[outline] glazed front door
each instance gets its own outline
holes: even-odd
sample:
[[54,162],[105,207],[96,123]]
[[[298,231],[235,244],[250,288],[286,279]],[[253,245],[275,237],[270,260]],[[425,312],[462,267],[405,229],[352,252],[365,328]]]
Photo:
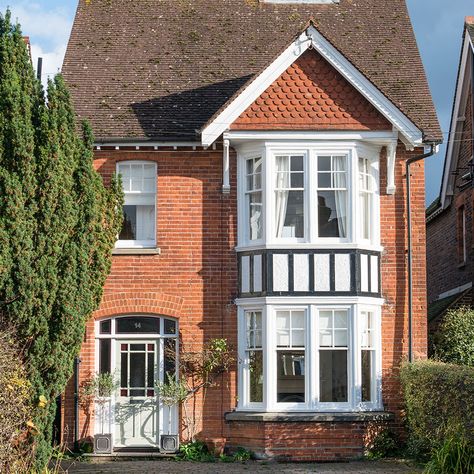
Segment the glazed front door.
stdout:
[[158,378],[158,340],[116,340],[116,357],[118,372],[119,386],[117,390],[114,413],[115,425],[115,447],[122,448],[130,448],[145,447],[153,448],[159,446],[159,410],[154,388],[156,382]]

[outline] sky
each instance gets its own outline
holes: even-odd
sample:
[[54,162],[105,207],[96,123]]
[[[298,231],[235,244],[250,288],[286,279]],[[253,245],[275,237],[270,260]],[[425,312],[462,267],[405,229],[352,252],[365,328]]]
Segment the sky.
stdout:
[[[474,4],[472,0],[407,0],[418,43],[446,143],[448,137],[454,90],[460,54],[461,41],[465,16],[474,15]],[[5,12],[6,8],[11,7],[13,18],[20,22],[24,35],[30,36],[34,65],[40,55],[43,59],[43,82],[60,70],[71,28],[77,3],[77,0],[0,0],[0,12]],[[440,153],[426,160],[426,200],[428,204],[438,196],[446,146],[440,146]]]

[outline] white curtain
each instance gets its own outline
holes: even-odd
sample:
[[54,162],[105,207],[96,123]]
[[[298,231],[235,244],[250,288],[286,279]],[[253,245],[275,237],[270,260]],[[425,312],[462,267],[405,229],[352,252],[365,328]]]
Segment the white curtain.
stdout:
[[347,185],[346,182],[346,173],[338,173],[338,171],[346,171],[346,165],[345,167],[346,157],[344,156],[334,156],[333,161],[334,181],[333,186],[336,188],[344,188],[344,191],[338,190],[335,191],[335,197],[336,211],[338,219],[338,225],[339,237],[344,238],[346,237],[347,218],[347,192],[345,189]]
[[288,189],[290,184],[289,181],[289,156],[276,156],[276,169],[277,173],[276,178],[276,199],[275,208],[276,212],[275,219],[277,232],[276,237],[283,237],[283,229],[286,216],[289,192]]

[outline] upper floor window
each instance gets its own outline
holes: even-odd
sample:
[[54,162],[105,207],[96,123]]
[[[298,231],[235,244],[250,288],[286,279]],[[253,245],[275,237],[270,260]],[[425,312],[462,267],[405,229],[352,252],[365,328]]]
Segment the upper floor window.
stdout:
[[257,157],[246,160],[246,204],[248,219],[249,240],[257,240],[262,239],[263,235],[262,193],[262,157]]
[[255,245],[324,244],[347,244],[378,245],[380,236],[378,217],[379,196],[378,165],[380,146],[353,143],[348,145],[328,142],[301,145],[295,142],[295,148],[288,143],[281,144],[268,142],[256,153],[250,149],[240,159],[239,221],[244,225],[239,227],[239,246]]
[[122,228],[116,246],[121,248],[136,247],[140,248],[147,247],[154,247],[156,244],[156,164],[152,162],[145,162],[131,161],[117,163],[117,171],[121,176],[123,186],[124,196],[123,214],[124,218]]
[[347,156],[330,156],[318,156],[318,237],[332,237],[347,238]]
[[277,238],[304,238],[304,233],[305,222],[304,213],[304,156],[300,155],[290,155],[288,156],[276,156],[275,209],[275,225]]
[[371,169],[370,161],[365,158],[359,158],[359,208],[360,212],[359,231],[360,237],[365,240],[372,240],[373,203],[375,190],[375,184]]

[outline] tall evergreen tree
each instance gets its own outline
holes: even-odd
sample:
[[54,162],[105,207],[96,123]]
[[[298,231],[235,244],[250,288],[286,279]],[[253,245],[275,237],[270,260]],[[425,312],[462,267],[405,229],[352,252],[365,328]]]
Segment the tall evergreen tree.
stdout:
[[47,103],[40,83],[35,77],[31,62],[19,25],[11,25],[9,11],[0,19],[0,300],[5,318],[15,324],[23,348],[36,403],[41,395],[51,400],[46,409],[38,409],[35,422],[40,434],[34,439],[38,466],[44,465],[50,450],[52,421],[55,413],[54,398],[61,393],[72,374],[74,357],[78,354],[84,334],[86,321],[99,305],[105,280],[110,270],[112,249],[121,224],[121,193],[119,183],[114,179],[110,188],[104,187],[102,180],[93,167],[92,145],[93,140],[90,128],[84,123],[82,137],[78,136],[74,113],[66,86],[60,75],[48,83]]

